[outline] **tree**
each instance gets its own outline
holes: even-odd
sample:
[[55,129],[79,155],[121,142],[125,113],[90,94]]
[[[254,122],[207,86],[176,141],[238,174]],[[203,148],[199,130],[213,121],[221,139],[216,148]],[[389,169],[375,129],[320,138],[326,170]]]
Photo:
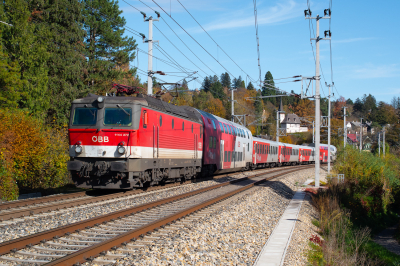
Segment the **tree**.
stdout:
[[321,98],[320,102],[320,106],[321,112],[323,116],[328,116],[329,110],[328,111],[329,106],[329,102],[327,98]]
[[218,78],[215,74],[212,79],[211,87],[210,90],[214,98],[219,98],[217,99],[223,100],[226,96],[224,93],[224,91],[222,85],[218,79]]
[[212,83],[209,77],[207,76],[206,76],[203,81],[202,85],[202,89],[206,92],[208,92],[210,90]]
[[228,73],[226,72],[222,74],[221,73],[221,78],[220,78],[222,86],[228,88],[230,88],[231,84],[231,79]]
[[245,82],[243,79],[240,84],[240,88],[246,88],[245,83]]
[[59,0],[48,0],[44,6],[42,15],[37,19],[38,23],[45,24],[48,26],[51,33],[48,50],[50,54],[49,58],[47,62],[49,80],[48,85],[51,90],[50,107],[47,113],[49,121],[55,121],[60,124],[67,124],[70,113],[70,107],[72,100],[85,96],[89,90],[84,82],[84,74],[87,70],[86,60],[84,56],[84,46],[82,41],[86,33],[82,28],[82,10],[84,7],[79,1]]
[[346,100],[346,104],[353,105],[354,104],[352,100],[349,98]]
[[[275,85],[273,78],[273,77],[270,71],[269,71],[265,74],[264,85],[261,92],[262,96],[265,96],[276,95],[276,90],[273,88]],[[276,103],[276,99],[274,98],[264,98],[264,102],[266,102],[268,101],[275,105]]]
[[48,70],[47,61],[49,57],[48,46],[49,44],[48,37],[50,33],[48,28],[44,25],[33,23],[35,17],[41,14],[37,12],[32,12],[29,5],[30,4],[37,8],[41,8],[41,3],[28,2],[23,0],[3,0],[2,16],[2,20],[13,25],[12,27],[2,24],[1,28],[2,34],[2,46],[7,50],[9,58],[7,61],[12,62],[15,66],[19,66],[20,78],[22,85],[19,92],[18,107],[22,108],[26,108],[37,117],[44,119],[50,103],[51,94],[48,87]]
[[389,124],[393,124],[397,122],[398,120],[396,111],[394,107],[382,101],[380,102],[379,102],[374,121],[375,121],[381,125]]
[[185,78],[182,82],[182,88],[186,89],[187,91],[188,89],[188,83]]
[[[17,61],[11,62],[10,58],[4,50],[0,42],[0,89],[1,87],[0,94],[0,107],[3,108],[9,107],[14,108],[18,107],[18,103],[21,97],[20,93],[21,93],[23,86],[23,82],[20,77],[20,67]],[[1,30],[0,32],[0,41],[1,39]]]
[[334,108],[333,113],[334,117],[337,118],[341,117],[343,113],[343,107],[346,106],[346,100],[345,98],[341,96],[334,104]]
[[85,45],[86,57],[88,61],[88,70],[85,79],[89,87],[91,87],[91,91],[97,92],[101,92],[108,89],[113,80],[117,80],[127,76],[132,76],[136,73],[134,69],[130,69],[129,64],[135,57],[134,51],[137,46],[133,38],[124,37],[124,27],[126,23],[125,19],[119,15],[123,14],[119,7],[118,2],[106,0],[83,0],[82,2],[85,6],[83,12],[83,16],[84,20],[83,27],[86,33],[84,44]]
[[393,96],[393,97],[391,101],[391,105],[396,109],[400,109],[400,97]]
[[252,83],[250,82],[249,81],[247,88],[247,90],[254,90],[255,89]]

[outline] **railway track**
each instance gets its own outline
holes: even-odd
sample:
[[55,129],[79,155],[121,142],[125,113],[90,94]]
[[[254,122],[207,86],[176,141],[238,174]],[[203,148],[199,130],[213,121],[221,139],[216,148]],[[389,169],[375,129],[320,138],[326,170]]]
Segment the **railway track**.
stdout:
[[[175,187],[180,185],[209,180],[209,178],[202,178],[204,179],[189,180],[182,182],[173,183],[162,186],[156,186],[143,189],[132,190],[104,195],[96,196],[91,196],[86,193],[88,192],[81,192],[57,195],[38,198],[15,201],[0,204],[0,221],[4,221],[36,214],[39,214],[65,208],[73,207],[82,205],[83,200],[85,204],[87,204],[105,201],[110,199],[114,199],[163,189]],[[227,173],[222,175],[217,175],[213,178],[221,178],[227,176]]]
[[[152,191],[155,191],[178,186],[195,182],[201,182],[205,180],[211,180],[208,178],[201,178],[193,180],[189,180],[179,183],[180,182],[168,184],[161,186],[156,186],[143,189],[132,190],[105,195],[97,196],[91,196],[86,193],[88,192],[81,192],[57,195],[9,202],[0,204],[0,222],[32,215],[39,214],[82,205],[82,203],[87,204],[95,203],[129,196],[136,195]],[[212,178],[217,179],[232,175],[230,174],[224,174],[216,175]],[[257,171],[266,171],[264,169]]]
[[309,168],[315,166],[301,166],[282,169],[278,169],[268,172],[256,174],[251,176],[222,183],[175,196],[107,214],[83,221],[6,242],[0,244],[0,260],[15,264],[25,263],[38,265],[42,264],[55,265],[71,265],[91,260],[100,255],[107,255],[111,260],[102,260],[96,259],[96,264],[105,264],[113,262],[112,258],[122,257],[120,255],[110,254],[106,252],[122,245],[128,254],[134,252],[135,241],[147,234],[184,217],[243,191],[267,180],[296,171]]

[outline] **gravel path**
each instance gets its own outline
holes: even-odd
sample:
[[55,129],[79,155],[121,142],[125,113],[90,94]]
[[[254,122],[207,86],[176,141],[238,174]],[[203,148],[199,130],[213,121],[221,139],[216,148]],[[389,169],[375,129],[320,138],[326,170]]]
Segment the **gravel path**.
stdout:
[[392,252],[398,255],[400,255],[400,246],[399,242],[394,238],[395,231],[396,233],[397,226],[393,226],[384,230],[377,235],[373,238],[373,241],[387,249]]
[[[252,265],[297,189],[299,185],[313,176],[314,169],[308,169],[294,173],[288,174],[278,180],[271,181],[246,191],[246,193],[231,198],[203,211],[206,214],[197,220],[189,217],[171,226],[181,228],[170,232],[167,226],[165,229],[166,235],[158,238],[124,258],[117,261],[115,265]],[[112,253],[120,254],[125,252],[117,250]],[[302,215],[300,219],[304,219]]]
[[[254,174],[255,173],[250,171],[214,180],[207,181],[179,186],[137,195],[133,195],[122,198],[84,205],[79,206],[41,214],[34,215],[22,218],[0,222],[0,243],[10,240],[69,224],[105,214],[150,202],[164,198],[173,196],[216,184],[230,180]],[[266,172],[272,169],[265,169]]]

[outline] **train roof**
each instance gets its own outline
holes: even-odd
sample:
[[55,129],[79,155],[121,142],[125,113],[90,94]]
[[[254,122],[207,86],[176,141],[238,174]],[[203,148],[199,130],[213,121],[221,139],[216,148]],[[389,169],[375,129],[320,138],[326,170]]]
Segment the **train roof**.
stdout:
[[72,102],[75,104],[90,104],[97,100],[98,97],[103,97],[106,104],[107,103],[113,103],[117,104],[119,103],[134,104],[138,104],[156,109],[166,113],[171,113],[171,114],[180,116],[186,119],[194,121],[203,124],[203,122],[200,113],[195,108],[187,106],[176,106],[172,104],[168,103],[156,98],[149,96],[140,94],[136,97],[128,96],[101,96],[89,93],[87,97],[77,99]]
[[241,125],[225,119],[214,115],[201,110],[195,109],[199,112],[205,117],[217,120],[218,122],[222,122],[224,123],[244,130],[250,132],[250,136],[251,135],[251,131],[247,128]]

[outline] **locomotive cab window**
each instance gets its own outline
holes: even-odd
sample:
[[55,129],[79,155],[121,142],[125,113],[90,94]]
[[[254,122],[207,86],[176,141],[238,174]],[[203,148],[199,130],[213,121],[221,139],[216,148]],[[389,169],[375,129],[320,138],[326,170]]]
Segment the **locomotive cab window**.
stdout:
[[124,108],[120,107],[122,108],[105,108],[104,113],[104,125],[108,125],[127,126],[131,126],[132,124],[132,109],[130,108]]
[[172,129],[174,129],[174,119],[172,119]]
[[83,125],[96,125],[97,117],[97,108],[75,108],[74,113],[73,125],[78,125],[76,126]]
[[182,129],[184,132],[184,122],[182,122]]
[[192,123],[191,127],[191,131],[193,134],[193,128],[194,130],[193,126],[194,127]]

